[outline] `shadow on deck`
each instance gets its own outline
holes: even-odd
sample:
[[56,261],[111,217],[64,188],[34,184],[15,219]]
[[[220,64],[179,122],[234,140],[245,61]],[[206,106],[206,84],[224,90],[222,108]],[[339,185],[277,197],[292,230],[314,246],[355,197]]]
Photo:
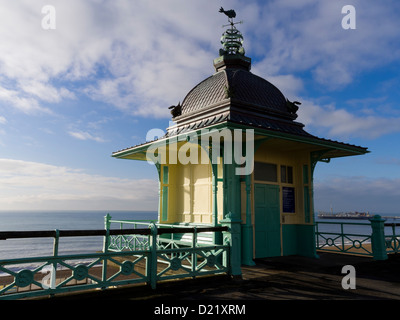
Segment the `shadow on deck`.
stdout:
[[[166,281],[158,283],[156,291],[145,285],[136,285],[104,290],[95,290],[52,297],[50,300],[134,300],[158,302],[179,301],[193,301],[206,300],[210,301],[279,300],[400,300],[400,255],[396,254],[390,255],[388,260],[378,261],[369,258],[349,255],[320,252],[318,259],[295,256],[268,258],[255,260],[256,265],[252,267],[242,266],[242,279],[232,279],[226,275],[216,276],[208,276],[196,279]],[[355,266],[356,274],[356,289],[343,289],[341,284],[343,277],[347,274],[342,274],[342,268],[345,264]]]

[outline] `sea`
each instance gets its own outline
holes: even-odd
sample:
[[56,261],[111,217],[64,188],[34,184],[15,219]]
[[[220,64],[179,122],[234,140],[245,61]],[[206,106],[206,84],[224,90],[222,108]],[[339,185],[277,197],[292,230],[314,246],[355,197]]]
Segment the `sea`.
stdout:
[[[57,229],[60,230],[104,230],[105,226],[105,215],[110,214],[113,220],[157,220],[157,212],[151,211],[106,211],[98,210],[96,211],[0,211],[0,231],[48,231]],[[14,239],[0,240],[0,260],[45,256],[53,255],[54,238],[29,238],[27,239]],[[58,251],[59,255],[94,253],[103,250],[103,236],[94,236],[92,237],[61,237],[59,241],[59,246]],[[119,228],[119,223],[111,224],[111,228]]]
[[[104,221],[107,214],[111,215],[113,220],[157,220],[157,212],[153,211],[106,211],[98,210],[96,211],[0,211],[0,231],[45,231],[58,229],[59,230],[95,230],[104,229]],[[34,238],[30,239],[16,239],[0,240],[0,260],[45,256],[51,256],[53,252],[53,238]],[[60,238],[59,247],[59,255],[94,253],[102,250],[103,246],[103,236],[87,237]],[[339,219],[322,219],[318,218],[316,213],[316,222],[319,222],[318,226],[319,231],[328,232],[340,232],[340,222],[344,222],[357,223],[357,225],[346,225],[344,233],[359,234],[361,239],[363,234],[371,234],[371,228],[368,220]],[[394,213],[388,214],[383,213],[379,215],[386,217],[387,222],[400,222],[393,217],[400,216],[400,213]],[[392,232],[387,226],[384,232]],[[333,222],[336,224],[330,224],[325,222]],[[114,227],[119,227],[119,224],[115,224]]]

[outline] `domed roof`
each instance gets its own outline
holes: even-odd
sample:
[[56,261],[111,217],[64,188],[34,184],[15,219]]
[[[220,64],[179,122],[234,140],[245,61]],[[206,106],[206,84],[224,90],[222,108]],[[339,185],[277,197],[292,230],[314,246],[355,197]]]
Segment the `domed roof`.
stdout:
[[[148,147],[160,141],[166,142],[169,138],[194,132],[199,135],[203,134],[202,130],[209,128],[226,128],[230,130],[236,128],[256,129],[259,136],[274,137],[278,139],[285,139],[299,141],[313,146],[311,150],[320,151],[318,158],[314,157],[314,161],[364,153],[368,152],[366,148],[359,147],[316,137],[303,130],[304,125],[295,121],[299,102],[291,102],[285,98],[281,91],[268,81],[251,73],[251,59],[245,56],[242,34],[236,29],[235,25],[242,22],[234,22],[233,18],[237,15],[234,10],[225,11],[222,7],[220,11],[228,16],[230,29],[226,30],[221,37],[222,47],[219,51],[219,57],[214,60],[215,73],[198,84],[187,94],[182,103],[170,107],[174,123],[167,128],[167,132],[162,138],[113,153],[113,157],[146,160]],[[172,138],[169,143],[177,143]]]
[[287,100],[278,88],[266,80],[244,69],[238,68],[226,68],[217,72],[194,87],[186,96],[182,104],[180,117],[207,109],[229,102],[237,105],[245,109],[249,107],[270,115],[279,116],[289,119],[294,119],[293,114],[289,111]]
[[296,112],[298,108],[296,104],[289,101],[285,98],[281,91],[268,81],[250,72],[251,66],[251,58],[245,56],[245,51],[243,47],[243,37],[239,30],[236,29],[235,25],[242,22],[234,22],[235,12],[232,10],[226,11],[221,8],[220,12],[225,13],[229,18],[229,24],[230,28],[225,31],[221,38],[222,47],[220,50],[220,56],[214,60],[215,73],[198,84],[187,94],[182,103],[175,106],[170,107],[173,118],[178,124],[183,123],[214,114],[227,111],[236,113],[249,114],[262,118],[271,118],[286,121],[294,121],[297,117]]

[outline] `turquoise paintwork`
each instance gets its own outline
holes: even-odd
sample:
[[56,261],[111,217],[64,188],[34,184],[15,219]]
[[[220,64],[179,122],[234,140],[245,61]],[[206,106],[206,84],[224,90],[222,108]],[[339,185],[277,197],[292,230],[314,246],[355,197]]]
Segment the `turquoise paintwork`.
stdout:
[[372,245],[373,256],[375,260],[385,260],[388,258],[387,256],[385,239],[384,230],[384,225],[385,219],[382,219],[380,215],[376,215],[371,219],[369,219],[371,223],[372,233],[371,239]]
[[230,265],[231,271],[231,276],[241,276],[242,273],[241,268],[241,220],[236,218],[230,213],[220,222],[222,226],[227,226],[230,230],[223,232],[224,238],[224,243],[230,245],[229,255],[226,256],[225,264]]
[[281,254],[281,244],[280,221],[280,213],[279,186],[275,185],[259,184],[255,184],[254,191],[255,189],[255,254],[256,258],[280,256]]
[[[361,255],[373,257],[376,260],[385,260],[388,258],[387,254],[397,252],[399,251],[392,248],[398,248],[396,243],[397,239],[394,228],[393,229],[393,235],[385,235],[384,225],[385,219],[382,219],[379,215],[375,215],[372,219],[369,220],[371,224],[372,233],[358,234],[347,234],[344,227],[351,225],[360,225],[365,226],[365,223],[353,222],[349,222],[345,223],[341,222],[316,222],[316,242],[317,250],[332,252],[337,252],[350,253],[354,255]],[[339,225],[340,227],[340,232],[323,232],[319,230],[319,226],[324,224]],[[365,245],[370,243],[373,245],[371,249]]]
[[251,200],[251,176],[247,175],[245,178],[246,190],[246,223],[242,227],[242,264],[249,266],[255,265],[255,262],[253,260],[253,228],[251,222],[251,207],[252,209]]
[[315,238],[314,225],[296,224],[282,224],[282,230],[283,256],[293,255],[297,255],[316,258],[317,256],[316,252],[316,248],[314,240]]
[[[190,240],[178,241],[160,238],[157,230],[165,225],[157,225],[151,221],[113,221],[109,214],[105,218],[106,232],[104,238],[103,252],[88,254],[58,255],[58,247],[61,233],[56,232],[52,256],[26,258],[18,259],[0,260],[0,271],[14,277],[14,281],[0,288],[0,299],[17,299],[21,298],[56,294],[75,291],[99,288],[103,289],[116,286],[138,283],[148,283],[154,290],[158,281],[189,277],[193,278],[204,275],[236,272],[236,268],[230,268],[230,244],[218,245],[203,243],[200,239],[201,229],[195,228]],[[135,234],[110,235],[111,223],[135,225],[140,225],[143,235]],[[48,265],[55,267],[49,276],[50,281],[44,283],[34,279]],[[70,275],[56,283],[56,274],[60,267],[70,271]],[[21,268],[18,272],[14,271],[16,266],[24,264],[38,264],[36,268],[32,270]],[[112,274],[107,274],[107,266],[110,261],[119,268]],[[102,272],[100,276],[95,275],[92,270],[102,265]],[[145,266],[144,270],[135,268],[140,263]],[[83,260],[89,260],[86,264],[78,263]],[[170,269],[176,272],[173,274],[169,274]],[[20,291],[20,287],[27,290]],[[86,283],[77,283],[84,280]],[[150,233],[146,231],[150,228]],[[235,235],[231,238],[236,239]]]

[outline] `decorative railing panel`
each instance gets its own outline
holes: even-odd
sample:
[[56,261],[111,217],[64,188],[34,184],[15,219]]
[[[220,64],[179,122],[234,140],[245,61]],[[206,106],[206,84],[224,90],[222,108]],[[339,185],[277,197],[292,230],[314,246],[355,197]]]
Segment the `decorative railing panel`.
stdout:
[[[369,220],[371,223],[359,222],[342,222],[320,221],[316,222],[316,244],[317,250],[332,252],[338,252],[372,256],[376,259],[386,259],[388,254],[400,252],[400,223],[387,223],[379,216],[374,216],[374,218]],[[332,230],[336,225],[336,231]],[[373,245],[374,241],[375,238],[375,245]]]
[[124,235],[123,239],[119,236],[110,236],[110,243],[109,250],[116,251],[134,251],[135,244],[143,245],[151,250],[153,246],[156,250],[155,261],[152,270],[156,281],[189,277],[194,277],[211,274],[225,273],[229,273],[229,244],[217,245],[213,244],[213,232],[220,232],[227,229],[226,227],[200,226],[193,226],[172,224],[156,224],[151,221],[138,223],[137,221],[121,221],[108,219],[107,223],[109,226],[113,223],[118,223],[122,229],[127,226],[134,229],[141,225],[147,224],[148,228],[158,231],[153,243],[152,238],[139,235]]
[[158,269],[157,276],[157,280],[165,280],[174,278],[195,277],[204,275],[229,272],[228,266],[226,262],[228,258],[229,246],[225,245],[226,246],[214,246],[194,248],[190,247],[170,250],[158,250],[157,253]]
[[[146,269],[142,270],[137,268],[138,263],[146,260],[149,252],[137,252],[138,257],[132,259],[132,253],[121,252],[119,253],[102,253],[78,255],[55,256],[21,259],[0,260],[0,270],[3,274],[3,283],[0,290],[0,298],[6,298],[16,299],[31,296],[36,296],[49,295],[81,290],[100,288],[144,282],[148,282],[148,278],[146,274]],[[23,268],[28,264],[30,265],[37,264],[38,266],[34,268]],[[43,273],[43,269],[47,269],[50,268],[47,275]],[[18,267],[19,271],[13,271]]]
[[[349,253],[359,255],[363,255],[372,256],[373,254],[371,246],[371,233],[368,233],[368,229],[370,229],[370,225],[366,223],[346,222],[316,222],[316,244],[317,250],[320,250],[328,252],[334,252]],[[320,230],[328,226],[332,229],[336,225],[337,230],[328,232],[327,231]],[[349,232],[347,228],[349,227],[358,228],[360,232]]]
[[[0,287],[0,299],[15,299],[29,297],[58,294],[74,291],[98,288],[105,289],[109,287],[140,283],[148,283],[155,289],[157,281],[199,276],[207,274],[230,273],[230,261],[229,257],[230,247],[229,243],[222,245],[205,245],[197,242],[197,234],[204,232],[216,232],[227,231],[228,227],[202,228],[179,228],[159,229],[152,222],[146,229],[71,230],[7,232],[0,232],[0,240],[26,238],[53,237],[53,256],[0,260],[0,271],[3,275]],[[59,255],[58,250],[60,238],[65,237],[84,237],[102,236],[104,240],[103,251],[89,254]],[[187,233],[192,235],[192,241],[179,241],[169,241],[168,236],[173,239],[175,234]]]
[[386,223],[384,224],[385,228],[385,241],[387,253],[399,253],[400,251],[400,223]]

